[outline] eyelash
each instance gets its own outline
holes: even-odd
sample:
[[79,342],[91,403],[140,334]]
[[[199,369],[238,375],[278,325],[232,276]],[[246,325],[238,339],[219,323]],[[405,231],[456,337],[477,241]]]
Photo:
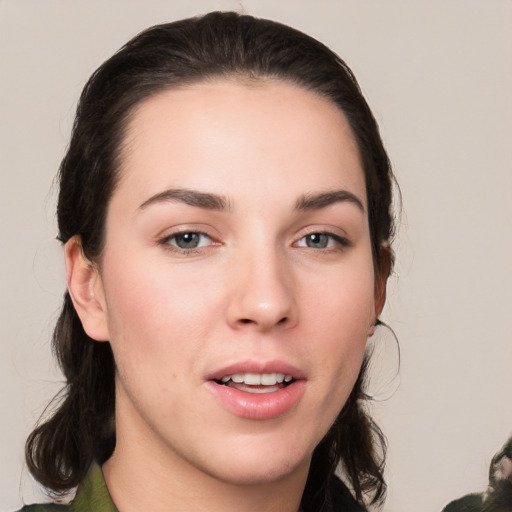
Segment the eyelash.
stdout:
[[[207,249],[213,245],[221,245],[218,243],[214,242],[211,236],[204,232],[191,230],[186,230],[173,233],[161,239],[159,243],[167,250],[181,255],[188,256],[199,254],[201,250]],[[326,231],[314,231],[304,235],[292,246],[310,249],[314,251],[329,252],[339,251],[351,247],[352,243],[346,238],[336,234]],[[184,237],[188,235],[192,235],[199,236],[199,244],[201,244],[201,238],[207,237],[211,242],[205,246],[201,246],[189,248],[180,247],[171,242],[178,237]],[[299,245],[300,242],[314,236],[324,236],[328,238],[326,247],[310,247],[306,245]]]
[[[207,248],[212,245],[216,245],[213,241],[211,236],[204,232],[195,230],[186,230],[182,231],[175,232],[163,238],[159,242],[166,250],[186,256],[191,255],[198,254],[201,249]],[[201,243],[201,238],[205,237],[210,240],[209,245],[190,248],[183,248],[178,246],[170,243],[178,237],[183,237],[187,235],[199,235],[199,243]]]
[[329,246],[318,248],[305,246],[299,246],[302,247],[307,248],[319,251],[331,251],[342,250],[351,247],[352,243],[346,238],[336,234],[326,231],[315,231],[306,234],[300,238],[296,244],[309,237],[318,236],[324,236],[328,237],[327,245],[333,242],[333,246],[329,247]]

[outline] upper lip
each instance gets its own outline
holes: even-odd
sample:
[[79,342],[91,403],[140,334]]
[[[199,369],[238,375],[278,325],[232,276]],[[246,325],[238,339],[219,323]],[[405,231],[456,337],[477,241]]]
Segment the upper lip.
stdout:
[[286,362],[277,360],[267,361],[247,360],[236,362],[222,368],[217,369],[206,375],[206,380],[221,380],[224,376],[236,374],[244,374],[246,373],[261,374],[280,373],[292,376],[294,380],[304,379],[305,377],[302,371],[294,365]]

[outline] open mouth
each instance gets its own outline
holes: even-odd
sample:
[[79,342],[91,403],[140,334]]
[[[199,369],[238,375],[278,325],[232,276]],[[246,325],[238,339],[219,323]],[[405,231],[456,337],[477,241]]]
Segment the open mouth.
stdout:
[[224,408],[231,413],[242,418],[254,420],[267,420],[276,418],[294,409],[306,391],[307,387],[307,378],[300,369],[282,361],[273,361],[261,363],[249,360],[237,362],[206,375],[206,385]]
[[271,393],[287,387],[295,381],[291,375],[280,373],[235,373],[237,374],[226,375],[215,381],[217,384],[236,389],[240,391],[251,393]]

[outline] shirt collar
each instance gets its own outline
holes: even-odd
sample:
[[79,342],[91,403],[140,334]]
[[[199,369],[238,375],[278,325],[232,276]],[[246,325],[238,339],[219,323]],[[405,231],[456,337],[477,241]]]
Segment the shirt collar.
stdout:
[[111,498],[105,482],[101,468],[97,463],[93,463],[85,479],[79,487],[75,497],[70,506],[70,512],[82,512],[94,510],[96,512],[118,512]]

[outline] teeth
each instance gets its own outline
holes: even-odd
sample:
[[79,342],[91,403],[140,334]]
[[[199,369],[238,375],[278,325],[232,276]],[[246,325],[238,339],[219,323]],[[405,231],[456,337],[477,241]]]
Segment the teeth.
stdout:
[[261,381],[262,375],[258,374],[246,373],[244,379],[244,383],[248,385],[261,385],[262,383]]
[[275,373],[273,374],[262,374],[261,377],[260,381],[262,385],[275,385],[277,382],[277,378]]
[[293,380],[293,376],[280,373],[266,373],[262,374],[246,373],[244,374],[239,374],[227,375],[221,378],[222,383],[226,383],[231,380],[235,383],[243,383],[247,385],[257,386],[261,385],[270,386],[276,385],[278,383],[288,383]]

